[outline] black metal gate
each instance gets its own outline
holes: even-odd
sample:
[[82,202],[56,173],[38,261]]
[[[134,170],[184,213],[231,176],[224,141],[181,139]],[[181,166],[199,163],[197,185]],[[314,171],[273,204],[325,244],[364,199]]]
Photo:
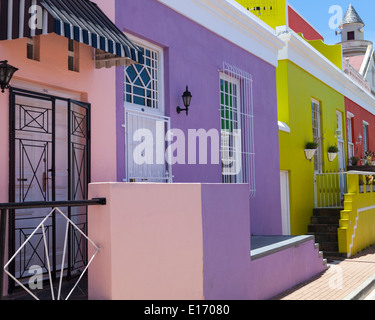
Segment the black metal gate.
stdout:
[[[10,88],[10,131],[9,142],[10,148],[9,201],[17,203],[36,201],[57,201],[86,200],[88,195],[88,184],[90,180],[90,105],[85,103],[66,98],[33,92],[21,89]],[[49,213],[50,209],[34,209],[14,210],[10,212],[9,231],[9,250],[10,256],[15,252],[34,230],[40,221]],[[30,275],[30,266],[39,266],[47,273],[47,259],[41,234],[36,234],[10,267],[10,271],[14,274],[17,279],[27,279]],[[87,264],[87,241],[74,228],[70,228],[68,242],[68,253],[64,267],[69,277]],[[64,227],[54,213],[45,228],[48,241],[49,261],[51,261],[52,276],[56,279],[56,272],[61,269],[61,261]],[[70,207],[64,209],[68,217],[86,234],[87,230],[87,207]],[[10,281],[10,292],[14,287],[14,283]]]

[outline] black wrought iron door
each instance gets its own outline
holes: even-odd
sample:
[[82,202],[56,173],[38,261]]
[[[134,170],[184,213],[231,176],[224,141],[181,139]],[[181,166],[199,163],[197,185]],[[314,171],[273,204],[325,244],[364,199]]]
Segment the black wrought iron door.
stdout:
[[[10,92],[10,202],[77,200],[87,199],[87,190],[89,179],[89,164],[90,146],[89,142],[90,114],[90,105],[69,99],[12,88]],[[61,267],[63,248],[65,236],[65,227],[60,215],[54,214],[45,225],[45,230],[49,252],[47,257],[42,232],[36,233],[30,241],[15,259],[15,263],[11,266],[14,275],[19,279],[30,277],[30,267],[39,265],[45,273],[50,262],[53,278]],[[49,213],[52,209],[28,209],[15,211],[11,214],[9,248],[10,254],[14,253],[35,229],[43,218]],[[83,237],[72,227],[69,231],[68,246],[68,254],[64,267],[67,271],[68,276],[83,267],[87,261],[87,244]],[[85,232],[87,228],[87,207],[64,209],[64,213],[78,226]]]

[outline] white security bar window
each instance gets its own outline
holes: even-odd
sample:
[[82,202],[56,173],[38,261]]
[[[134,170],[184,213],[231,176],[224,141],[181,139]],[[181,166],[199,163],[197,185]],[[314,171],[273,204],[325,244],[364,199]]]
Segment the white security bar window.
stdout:
[[255,183],[255,163],[254,140],[253,115],[252,79],[251,75],[231,65],[224,63],[223,68],[220,73],[220,96],[221,136],[221,146],[222,180],[223,183],[245,183],[249,184],[249,189],[250,197],[254,197],[256,192]]
[[350,162],[351,162],[351,158],[353,157],[355,153],[354,151],[355,151],[353,139],[353,119],[354,115],[348,112],[347,113],[347,130],[348,148],[348,157]]
[[312,108],[312,121],[313,137],[313,141],[318,143],[318,147],[316,153],[314,157],[314,166],[315,172],[322,172],[323,168],[322,163],[322,149],[321,142],[322,144],[321,135],[321,117],[320,102],[314,99],[313,98],[311,102]]
[[124,76],[125,138],[125,166],[126,176],[124,181],[129,182],[172,182],[171,164],[166,161],[170,157],[166,157],[165,153],[168,148],[168,144],[165,138],[166,133],[170,130],[170,118],[164,116],[163,97],[163,53],[162,49],[144,41],[135,40],[134,41],[142,51],[144,56],[144,64],[136,64],[126,67]]
[[365,121],[363,121],[363,136],[364,150],[365,154],[368,150],[369,152],[369,131],[368,129],[369,125],[370,124]]

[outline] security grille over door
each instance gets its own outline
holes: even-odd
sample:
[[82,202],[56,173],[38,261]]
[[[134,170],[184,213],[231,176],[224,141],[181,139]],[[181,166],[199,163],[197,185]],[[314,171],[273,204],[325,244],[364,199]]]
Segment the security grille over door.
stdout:
[[155,115],[134,111],[127,110],[125,114],[126,125],[124,123],[125,131],[126,161],[126,182],[148,182],[171,183],[172,179],[171,155],[169,153],[169,149],[170,142],[165,141],[166,134],[170,131],[170,118],[160,115]]
[[[63,98],[12,88],[10,94],[10,202],[86,200],[89,177],[89,161],[90,149],[89,138],[90,108],[89,104]],[[47,208],[17,210],[10,212],[9,235],[9,253],[13,254],[30,235],[43,218],[44,219],[51,209]],[[32,240],[22,250],[10,267],[10,271],[19,279],[27,279],[30,275],[29,271],[32,266],[39,266],[47,273],[47,260],[42,233],[35,235]],[[53,277],[60,268],[65,228],[59,215],[52,214],[45,224],[45,230]],[[64,267],[68,269],[68,275],[75,273],[87,263],[87,242],[75,228],[71,228],[69,232],[68,249],[68,256]],[[87,232],[87,207],[82,207],[64,209],[64,213],[85,233]]]

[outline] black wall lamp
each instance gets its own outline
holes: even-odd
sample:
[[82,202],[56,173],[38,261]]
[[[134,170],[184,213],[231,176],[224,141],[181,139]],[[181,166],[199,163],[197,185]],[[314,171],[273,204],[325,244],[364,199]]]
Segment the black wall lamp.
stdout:
[[186,111],[186,115],[188,115],[188,110],[191,102],[192,96],[188,89],[188,86],[186,86],[186,91],[183,93],[182,98],[185,108],[186,109],[181,109],[178,105],[177,109],[177,113],[180,114],[182,110],[183,111]]
[[9,84],[15,72],[19,70],[18,69],[10,65],[9,65],[7,60],[3,60],[5,61],[0,61],[0,87],[2,91],[3,94],[4,92],[4,90],[9,88]]

